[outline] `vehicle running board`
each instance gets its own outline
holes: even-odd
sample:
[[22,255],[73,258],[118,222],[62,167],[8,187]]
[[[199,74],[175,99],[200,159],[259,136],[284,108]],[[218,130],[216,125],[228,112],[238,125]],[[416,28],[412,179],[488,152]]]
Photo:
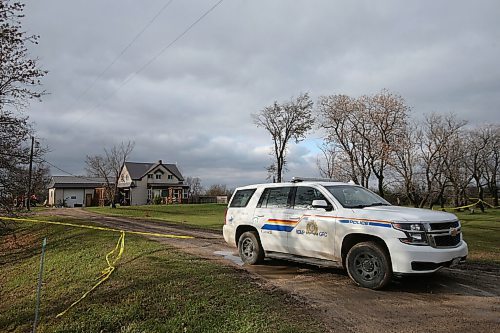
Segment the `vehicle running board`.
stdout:
[[291,261],[313,265],[321,267],[326,267],[343,268],[342,263],[337,261],[324,259],[314,258],[295,255],[278,252],[266,251],[265,256],[269,258],[283,260]]

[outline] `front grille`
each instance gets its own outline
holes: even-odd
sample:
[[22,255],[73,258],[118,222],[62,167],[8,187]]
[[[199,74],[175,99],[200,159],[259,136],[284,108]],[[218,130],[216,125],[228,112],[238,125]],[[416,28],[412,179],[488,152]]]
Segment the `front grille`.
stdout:
[[427,235],[429,240],[429,244],[433,247],[454,247],[459,245],[461,241],[461,230],[460,225],[458,219],[457,221],[447,222],[427,223]]
[[431,223],[429,224],[430,228],[431,231],[436,230],[448,230],[451,228],[457,228],[459,227],[459,223],[458,221],[454,221],[452,222],[433,223]]
[[447,235],[439,236],[433,236],[434,242],[436,247],[450,247],[455,246],[459,244],[461,239],[461,235],[457,234],[456,236]]

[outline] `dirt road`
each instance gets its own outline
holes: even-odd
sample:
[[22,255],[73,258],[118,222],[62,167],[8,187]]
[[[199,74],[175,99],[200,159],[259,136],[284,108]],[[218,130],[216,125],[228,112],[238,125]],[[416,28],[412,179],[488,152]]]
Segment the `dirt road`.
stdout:
[[226,245],[220,232],[189,228],[182,225],[103,216],[78,209],[53,209],[44,214],[69,216],[92,221],[106,226],[128,230],[175,234],[191,235],[197,238],[186,240],[151,237],[156,241],[167,244],[194,255],[250,272],[263,287],[268,289],[279,288],[289,293],[316,314],[318,321],[324,322],[331,332],[500,332],[500,272],[494,269],[486,270],[468,265],[463,269],[444,269],[432,276],[397,279],[385,291],[375,291],[356,287],[342,270],[305,265],[275,260],[268,260],[261,266],[243,266],[237,255],[237,250]]

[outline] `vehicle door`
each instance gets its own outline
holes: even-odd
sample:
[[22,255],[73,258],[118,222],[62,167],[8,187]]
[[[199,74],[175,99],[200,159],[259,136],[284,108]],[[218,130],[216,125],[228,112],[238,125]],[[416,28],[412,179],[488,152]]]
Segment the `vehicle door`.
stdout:
[[[293,206],[291,218],[298,221],[294,231],[288,234],[288,245],[290,253],[301,256],[325,259],[334,259],[334,248],[335,220],[332,205],[319,189],[309,186],[297,186],[293,200]],[[329,208],[314,208],[312,205],[313,200],[324,200],[329,204]]]
[[254,224],[258,226],[260,236],[263,247],[265,251],[288,252],[287,243],[287,236],[294,228],[296,221],[290,220],[290,215],[294,212],[291,208],[291,186],[274,187],[265,188],[260,198],[254,211]]

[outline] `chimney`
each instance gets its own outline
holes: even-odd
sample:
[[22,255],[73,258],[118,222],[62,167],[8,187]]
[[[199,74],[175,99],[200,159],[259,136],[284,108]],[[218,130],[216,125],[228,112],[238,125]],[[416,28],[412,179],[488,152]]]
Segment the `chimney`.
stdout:
[[162,164],[162,160],[158,160],[158,164]]

